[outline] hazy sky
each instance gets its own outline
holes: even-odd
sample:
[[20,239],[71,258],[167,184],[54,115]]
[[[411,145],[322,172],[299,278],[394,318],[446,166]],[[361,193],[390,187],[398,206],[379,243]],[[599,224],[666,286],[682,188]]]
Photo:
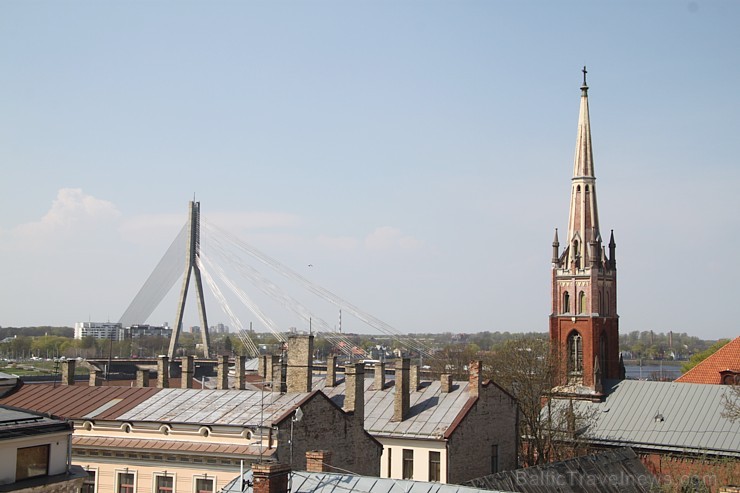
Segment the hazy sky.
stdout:
[[[516,2],[512,1],[236,2],[186,1],[125,2],[0,1],[0,254],[0,325],[71,325],[80,320],[117,321],[186,220],[187,205],[195,193],[205,217],[403,332],[546,331],[550,307],[551,243],[555,226],[565,231],[583,65],[587,65],[595,162],[602,232],[616,230],[620,330],[680,331],[705,338],[736,337],[740,331],[732,308],[740,299],[740,219],[740,2],[733,1]],[[177,286],[149,322],[173,322]],[[307,303],[331,323],[338,322],[335,307]],[[209,322],[231,324],[215,303],[209,303]],[[269,314],[283,327],[301,324],[277,309]],[[348,315],[342,322],[346,331],[371,331]],[[246,311],[239,319],[265,331]],[[191,306],[184,324],[199,324]]]

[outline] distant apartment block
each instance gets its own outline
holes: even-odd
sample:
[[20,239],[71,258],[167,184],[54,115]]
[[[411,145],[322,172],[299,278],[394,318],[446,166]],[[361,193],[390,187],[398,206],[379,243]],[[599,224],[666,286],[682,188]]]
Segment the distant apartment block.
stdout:
[[103,339],[117,341],[128,339],[137,339],[145,337],[163,337],[168,338],[172,335],[172,330],[166,323],[162,326],[157,326],[142,324],[138,324],[127,327],[122,327],[121,323],[117,323],[107,322],[103,323],[97,322],[79,322],[75,324],[74,338],[79,339],[86,337],[93,337],[97,339]]
[[81,339],[84,337],[93,337],[97,339],[104,339],[116,341],[123,340],[125,336],[125,334],[121,323],[105,322],[77,322],[75,325],[74,335],[75,339]]

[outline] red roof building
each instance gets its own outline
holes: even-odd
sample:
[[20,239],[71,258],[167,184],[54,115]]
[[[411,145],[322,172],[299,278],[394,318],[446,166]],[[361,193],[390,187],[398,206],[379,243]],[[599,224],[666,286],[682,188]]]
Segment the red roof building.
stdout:
[[722,347],[676,380],[676,382],[687,383],[715,384],[719,385],[724,384],[740,384],[740,338],[739,336]]

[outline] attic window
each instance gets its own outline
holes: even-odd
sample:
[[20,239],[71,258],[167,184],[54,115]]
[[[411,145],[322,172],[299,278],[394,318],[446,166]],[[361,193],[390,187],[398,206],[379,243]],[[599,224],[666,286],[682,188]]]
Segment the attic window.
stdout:
[[209,436],[211,433],[210,427],[204,426],[199,429],[199,434],[204,437],[209,437]]
[[120,429],[125,433],[129,433],[132,431],[132,427],[131,424],[127,423],[125,423],[121,425]]

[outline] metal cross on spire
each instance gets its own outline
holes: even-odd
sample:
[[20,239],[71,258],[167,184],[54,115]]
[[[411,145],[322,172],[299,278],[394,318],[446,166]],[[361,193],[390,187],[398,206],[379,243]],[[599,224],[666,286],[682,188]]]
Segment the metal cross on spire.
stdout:
[[583,74],[583,86],[587,86],[586,77],[587,73],[586,66],[584,66],[582,70]]

